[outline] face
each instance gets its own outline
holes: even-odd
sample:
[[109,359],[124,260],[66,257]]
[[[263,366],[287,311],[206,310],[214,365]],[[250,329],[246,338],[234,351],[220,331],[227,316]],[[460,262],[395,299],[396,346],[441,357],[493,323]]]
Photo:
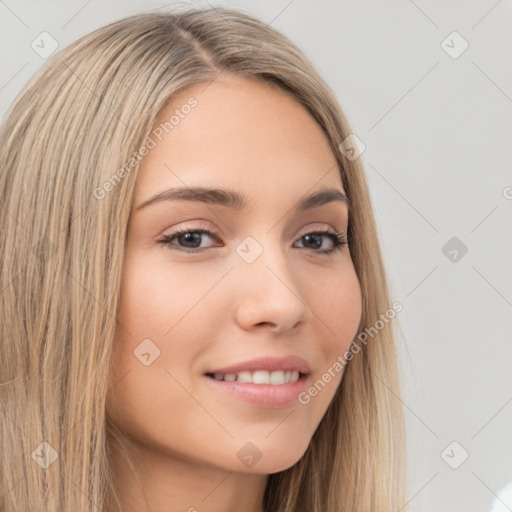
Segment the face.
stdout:
[[[361,316],[361,293],[348,245],[337,245],[335,233],[345,240],[349,220],[338,166],[325,134],[305,108],[279,90],[251,80],[229,76],[209,84],[196,85],[179,94],[161,115],[157,126],[176,114],[171,128],[152,132],[156,144],[143,159],[138,176],[129,224],[117,334],[114,345],[112,388],[107,401],[108,418],[145,450],[167,457],[237,472],[273,473],[290,467],[302,457],[341,380],[342,372],[334,364],[354,340]],[[198,187],[230,191],[203,195],[204,202],[183,195]],[[303,199],[326,189],[337,191],[312,204]],[[143,205],[162,192],[182,188],[181,196],[169,193]],[[316,383],[316,394],[307,392]]]

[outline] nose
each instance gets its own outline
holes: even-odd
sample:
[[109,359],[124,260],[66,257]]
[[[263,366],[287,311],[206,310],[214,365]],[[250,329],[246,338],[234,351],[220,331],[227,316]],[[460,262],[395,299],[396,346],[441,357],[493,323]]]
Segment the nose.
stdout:
[[301,293],[301,287],[297,276],[293,274],[282,250],[265,248],[262,254],[253,262],[248,264],[243,261],[238,262],[236,272],[237,291],[235,295],[236,299],[236,320],[239,326],[246,330],[253,330],[268,329],[275,334],[282,333],[295,328],[307,321],[311,314],[311,310]]

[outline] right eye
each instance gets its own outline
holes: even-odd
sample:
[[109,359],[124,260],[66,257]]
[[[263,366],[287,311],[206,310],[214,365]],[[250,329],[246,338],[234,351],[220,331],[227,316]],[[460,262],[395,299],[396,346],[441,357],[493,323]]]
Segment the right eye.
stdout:
[[[165,235],[157,242],[172,249],[173,248],[186,252],[203,252],[205,248],[200,248],[201,238],[202,235],[207,235],[212,238],[216,238],[216,235],[210,231],[205,229],[184,229],[169,235]],[[173,242],[174,240],[189,245],[181,246]]]

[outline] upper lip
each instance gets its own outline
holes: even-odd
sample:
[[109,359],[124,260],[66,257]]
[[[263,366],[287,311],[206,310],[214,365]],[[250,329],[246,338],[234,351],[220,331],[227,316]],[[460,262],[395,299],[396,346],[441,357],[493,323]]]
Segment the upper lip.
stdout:
[[310,372],[310,365],[306,360],[298,356],[292,355],[280,357],[265,356],[242,362],[233,364],[225,367],[213,369],[206,372],[207,373],[217,373],[221,374],[238,373],[244,371],[248,371],[253,372],[259,370],[267,371],[271,372],[276,371],[297,371],[300,373],[306,374]]

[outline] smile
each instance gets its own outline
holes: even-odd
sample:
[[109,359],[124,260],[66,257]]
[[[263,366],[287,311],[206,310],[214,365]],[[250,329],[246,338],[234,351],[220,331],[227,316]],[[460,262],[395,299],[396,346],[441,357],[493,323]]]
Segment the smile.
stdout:
[[296,371],[274,371],[259,370],[255,371],[243,371],[236,373],[206,373],[207,376],[216,380],[221,381],[260,384],[281,385],[296,382],[300,377],[300,372]]

